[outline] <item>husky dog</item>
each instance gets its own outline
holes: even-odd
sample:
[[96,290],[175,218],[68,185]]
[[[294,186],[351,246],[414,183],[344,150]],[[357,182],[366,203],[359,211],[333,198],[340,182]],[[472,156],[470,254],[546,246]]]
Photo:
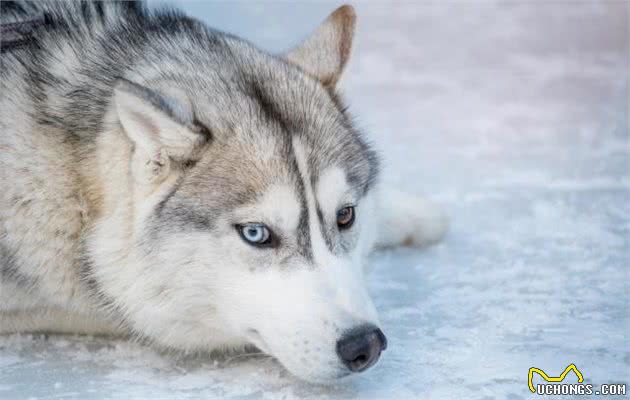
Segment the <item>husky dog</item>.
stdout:
[[372,246],[422,245],[439,240],[447,225],[438,209],[421,199],[377,189],[379,166],[375,152],[354,125],[335,88],[350,54],[355,22],[354,8],[345,5],[336,10],[300,45],[285,54],[271,55],[238,38],[216,31],[176,11],[151,11],[138,2],[4,2],[0,19],[4,36],[0,72],[0,333],[41,332],[112,334],[143,338],[160,347],[190,351],[209,351],[253,345],[277,358],[292,374],[310,381],[326,381],[366,369],[375,363],[387,343],[364,283],[363,263]]

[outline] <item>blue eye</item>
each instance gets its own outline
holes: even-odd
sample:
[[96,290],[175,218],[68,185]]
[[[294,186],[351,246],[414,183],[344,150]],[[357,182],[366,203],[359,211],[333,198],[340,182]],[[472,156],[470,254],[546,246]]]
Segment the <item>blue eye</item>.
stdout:
[[270,231],[264,224],[256,223],[248,223],[244,224],[238,225],[236,227],[242,239],[249,244],[256,246],[267,246],[272,244],[272,236]]

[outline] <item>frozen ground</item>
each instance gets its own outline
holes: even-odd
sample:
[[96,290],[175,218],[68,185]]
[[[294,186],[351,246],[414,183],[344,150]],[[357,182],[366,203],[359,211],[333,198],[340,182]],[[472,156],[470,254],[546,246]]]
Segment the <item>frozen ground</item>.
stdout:
[[[175,358],[132,343],[81,338],[0,337],[0,399],[214,398],[521,399],[537,397],[527,391],[527,368],[540,367],[551,375],[560,373],[569,363],[575,363],[589,383],[630,382],[630,257],[629,2],[551,2],[484,3],[358,3],[360,30],[354,58],[345,80],[345,92],[361,124],[382,150],[387,167],[385,180],[413,192],[426,194],[442,202],[453,219],[452,229],[444,243],[425,251],[402,249],[374,255],[370,285],[391,343],[377,367],[357,378],[331,386],[310,385],[293,380],[275,361],[260,358],[246,359]],[[240,34],[273,51],[285,48],[310,29],[333,7],[330,3],[191,3],[184,7],[214,25]]]

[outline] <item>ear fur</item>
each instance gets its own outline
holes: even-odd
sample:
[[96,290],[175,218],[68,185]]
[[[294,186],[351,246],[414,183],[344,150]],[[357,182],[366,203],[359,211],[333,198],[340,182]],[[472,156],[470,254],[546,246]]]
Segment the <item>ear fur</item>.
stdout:
[[291,62],[299,66],[306,72],[316,78],[325,86],[329,88],[334,88],[338,81],[350,56],[356,20],[356,14],[353,7],[349,5],[343,5],[337,9],[301,44],[289,52],[285,57]]
[[169,95],[162,94],[125,79],[120,79],[116,86],[114,93],[114,100],[119,121],[125,132],[139,151],[146,154],[149,158],[156,157],[161,154],[178,161],[194,160],[197,156],[197,150],[210,139],[208,130],[196,122],[190,101],[183,92],[173,89],[169,90]]

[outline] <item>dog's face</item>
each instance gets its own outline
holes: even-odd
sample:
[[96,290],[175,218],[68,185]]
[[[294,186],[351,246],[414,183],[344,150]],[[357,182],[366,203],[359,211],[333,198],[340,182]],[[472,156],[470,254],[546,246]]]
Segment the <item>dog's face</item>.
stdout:
[[373,185],[378,171],[374,154],[356,131],[332,91],[347,59],[354,22],[352,8],[344,7],[335,12],[306,43],[288,55],[288,61],[258,54],[247,44],[232,42],[231,67],[202,74],[192,73],[177,80],[160,77],[140,85],[123,80],[116,89],[115,102],[120,125],[135,147],[129,161],[134,179],[133,243],[125,273],[133,283],[125,289],[109,290],[138,332],[170,347],[195,349],[251,343],[280,360],[292,373],[309,380],[330,380],[370,367],[386,345],[373,305],[366,290],[362,266],[374,233]]

